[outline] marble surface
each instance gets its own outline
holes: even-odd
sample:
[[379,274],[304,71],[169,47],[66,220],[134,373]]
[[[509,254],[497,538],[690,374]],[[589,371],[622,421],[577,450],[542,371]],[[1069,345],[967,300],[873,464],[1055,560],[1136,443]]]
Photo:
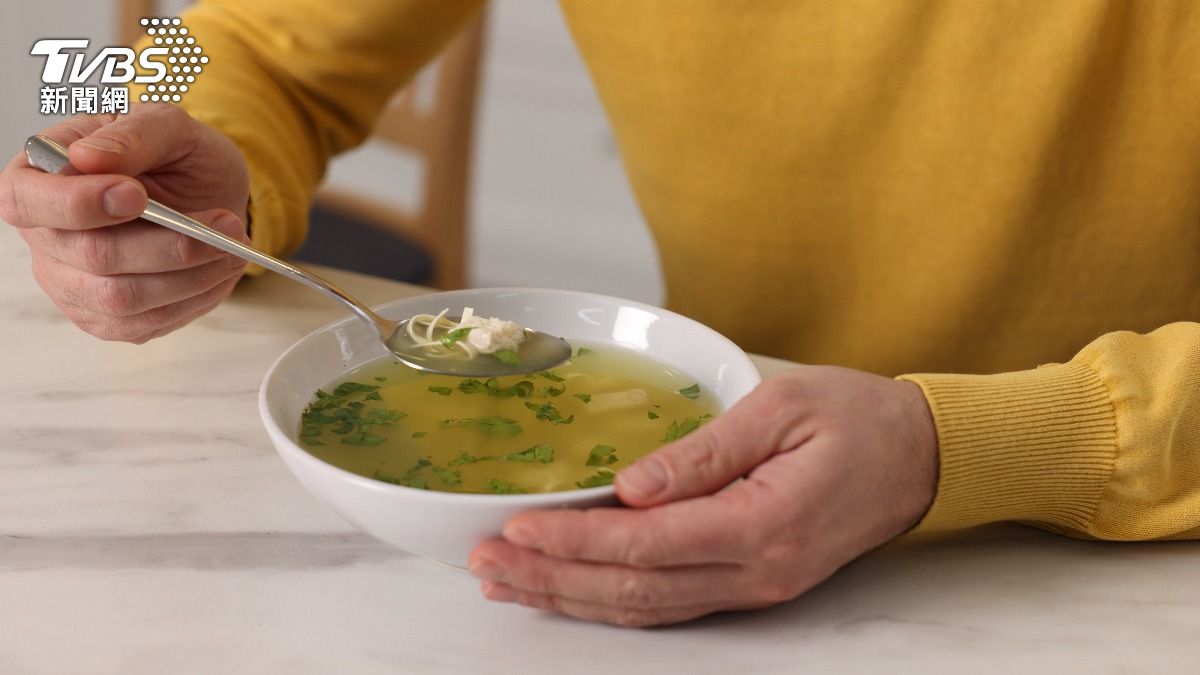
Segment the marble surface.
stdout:
[[[361,535],[306,493],[276,457],[256,416],[256,390],[268,365],[291,342],[342,313],[326,299],[273,276],[248,280],[222,308],[184,330],[142,346],[105,343],[86,336],[61,317],[29,276],[29,254],[12,229],[0,223],[0,571],[0,673],[27,675],[70,673],[522,673],[1000,673],[1197,673],[1200,625],[1200,548],[1190,543],[1121,545],[1072,541],[1017,526],[989,528],[936,540],[896,542],[858,561],[806,596],[768,611],[717,616],[669,629],[632,630],[593,625],[482,600],[475,581],[464,573],[406,555]],[[337,281],[370,302],[383,302],[418,290],[362,276],[334,272]],[[762,370],[771,373],[787,364],[763,359]]]

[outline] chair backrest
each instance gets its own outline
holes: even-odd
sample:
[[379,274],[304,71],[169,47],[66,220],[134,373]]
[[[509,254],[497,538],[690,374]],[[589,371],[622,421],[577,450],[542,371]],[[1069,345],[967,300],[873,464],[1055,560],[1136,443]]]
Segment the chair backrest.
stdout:
[[[433,260],[433,273],[428,285],[445,289],[462,287],[466,282],[467,212],[469,166],[475,104],[486,12],[480,12],[447,47],[439,58],[431,106],[418,105],[418,96],[411,85],[398,95],[381,116],[371,137],[418,154],[423,163],[425,179],[420,205],[413,211],[398,208],[344,188],[323,187],[315,198],[323,208],[346,214],[397,235],[422,248]],[[130,45],[142,36],[140,18],[155,16],[157,0],[119,0],[117,33]]]
[[317,200],[322,207],[345,213],[403,237],[423,249],[433,260],[433,272],[428,285],[444,289],[461,288],[466,280],[465,262],[468,231],[467,221],[469,164],[479,67],[482,53],[485,16],[481,13],[448,45],[437,63],[436,81],[430,106],[419,105],[416,87],[410,84],[385,111],[373,132],[372,138],[411,151],[423,160],[425,180],[421,203],[415,211],[407,211],[341,188],[325,187],[318,192]]

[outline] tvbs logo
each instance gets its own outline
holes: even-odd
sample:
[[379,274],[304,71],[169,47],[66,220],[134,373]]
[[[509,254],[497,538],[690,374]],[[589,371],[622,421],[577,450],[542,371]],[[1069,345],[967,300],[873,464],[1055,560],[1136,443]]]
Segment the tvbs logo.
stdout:
[[[128,112],[128,83],[147,85],[139,100],[147,101],[179,102],[209,60],[179,18],[142,18],[141,24],[154,43],[137,52],[129,47],[106,46],[91,60],[84,51],[90,46],[88,39],[42,39],[34,43],[30,55],[46,57],[41,78],[45,86],[41,90],[41,113],[46,114],[113,112]],[[98,81],[101,87],[84,85],[90,81]]]

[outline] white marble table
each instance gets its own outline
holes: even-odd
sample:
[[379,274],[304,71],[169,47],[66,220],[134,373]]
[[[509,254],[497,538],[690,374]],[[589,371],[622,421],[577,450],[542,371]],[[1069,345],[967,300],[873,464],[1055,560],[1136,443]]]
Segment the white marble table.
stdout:
[[[896,543],[849,566],[820,588],[775,610],[713,617],[670,629],[632,630],[593,625],[483,600],[468,575],[395,551],[358,533],[304,491],[275,455],[256,417],[256,390],[268,365],[291,342],[341,313],[330,301],[273,276],[249,280],[217,311],[184,330],[142,346],[100,342],[74,329],[39,291],[29,273],[29,253],[10,227],[0,227],[0,674],[329,673],[689,673],[1192,673],[1200,672],[1200,544],[1115,545],[1077,542],[1010,525],[932,541]],[[330,276],[373,304],[414,292],[414,287],[343,273]],[[765,372],[782,368],[781,362],[760,361]]]

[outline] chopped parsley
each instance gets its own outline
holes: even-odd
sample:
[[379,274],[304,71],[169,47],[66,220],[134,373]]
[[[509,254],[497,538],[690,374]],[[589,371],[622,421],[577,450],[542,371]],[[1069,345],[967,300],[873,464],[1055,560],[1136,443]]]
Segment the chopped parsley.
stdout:
[[700,388],[697,382],[687,387],[678,390],[679,393],[687,398],[694,400],[700,396]]
[[527,399],[533,392],[533,383],[528,380],[522,380],[509,387],[501,387],[497,378],[489,378],[486,382],[472,378],[461,380],[457,387],[460,392],[467,394],[485,393],[496,398],[510,398],[514,396]]
[[538,375],[554,382],[562,382],[566,379],[558,375],[551,370],[546,370],[538,373]]
[[433,466],[432,469],[433,473],[446,484],[453,486],[461,484],[461,472],[456,470],[452,470],[437,466]]
[[416,431],[412,433],[412,439],[417,439],[425,437],[429,433],[424,431]]
[[596,445],[589,453],[586,463],[587,466],[603,466],[610,465],[620,460],[615,454],[615,448],[608,445]]
[[454,418],[438,421],[439,428],[449,428],[453,427],[477,429],[493,436],[509,437],[517,435],[524,430],[516,420],[500,416],[491,416],[475,418]]
[[481,393],[487,390],[483,382],[477,379],[469,378],[461,381],[457,387],[460,392],[467,394]]
[[553,461],[554,457],[554,451],[552,447],[548,445],[538,445],[516,453],[513,453],[503,456],[503,460],[527,463],[536,462],[547,464]]
[[419,475],[423,469],[432,466],[432,462],[426,458],[421,458],[403,475],[398,477],[390,474],[386,474],[378,470],[374,472],[373,477],[378,480],[389,483],[419,489],[428,489],[427,481]]
[[516,352],[517,351],[505,349],[494,352],[493,356],[502,363],[509,365],[518,365],[522,362]]
[[535,412],[536,418],[548,421],[554,424],[571,424],[575,419],[573,414],[566,418],[563,418],[557,409],[551,403],[539,404],[532,402],[526,402],[524,405]]
[[448,396],[451,395],[453,390],[449,387],[441,386],[429,386],[427,391],[434,393],[444,396]]
[[496,458],[489,456],[475,456],[463,451],[459,456],[446,462],[450,466],[458,466],[468,464],[472,464],[477,462],[494,460]]
[[560,396],[565,391],[565,387],[556,387],[553,385],[537,390],[537,396],[545,398]]
[[364,384],[351,381],[340,383],[334,390],[332,394],[336,397],[342,397],[352,393],[364,393],[376,391],[379,387],[375,385]]
[[659,419],[659,415],[653,411],[647,411],[647,416],[649,420]]
[[376,426],[386,427],[406,416],[403,412],[382,408],[370,408],[362,401],[349,400],[350,395],[366,394],[365,398],[381,400],[376,391],[377,386],[351,382],[346,382],[335,388],[333,395],[318,388],[314,399],[301,415],[300,441],[310,445],[325,445],[319,439],[322,433],[327,431],[342,437],[339,442],[346,445],[369,446],[379,445],[388,439],[375,431]]
[[533,390],[533,383],[528,380],[522,380],[509,387],[500,387],[497,378],[489,378],[485,383],[485,389],[490,396],[501,398],[510,398],[514,396],[522,398],[528,398]]
[[496,479],[489,479],[486,484],[487,489],[493,493],[498,494],[523,494],[529,492],[526,490],[508,482]]
[[606,469],[602,469],[582,481],[575,482],[575,485],[580,488],[590,488],[611,485],[615,478],[615,473]]
[[463,327],[449,331],[438,340],[442,346],[451,350],[456,343],[466,338],[468,334],[474,327]]
[[576,354],[576,357],[581,357],[594,351],[586,347],[579,347]]
[[692,417],[687,417],[680,421],[672,421],[667,430],[666,435],[662,440],[665,442],[671,442],[683,437],[695,430],[700,426],[700,420]]
[[373,446],[381,444],[387,440],[386,437],[377,435],[364,431],[360,431],[353,433],[348,433],[341,438],[341,443],[347,445]]
[[572,395],[581,400],[584,404],[590,403],[592,396],[586,393],[576,393]]

